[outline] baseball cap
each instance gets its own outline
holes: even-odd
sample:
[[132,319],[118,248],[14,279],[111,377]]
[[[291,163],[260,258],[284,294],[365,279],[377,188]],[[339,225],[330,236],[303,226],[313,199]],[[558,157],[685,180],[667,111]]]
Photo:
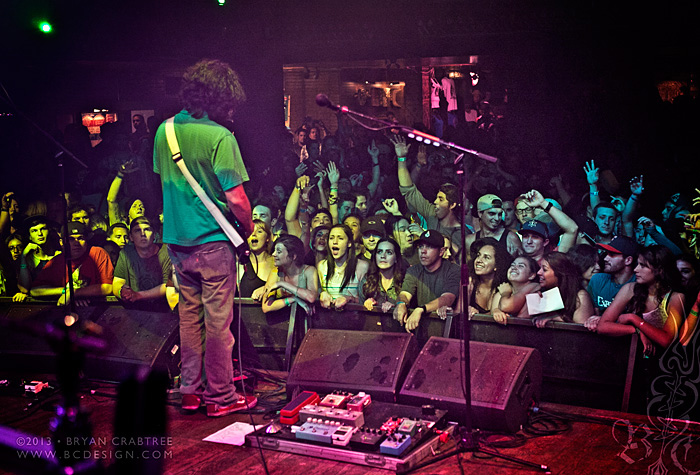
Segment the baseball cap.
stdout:
[[611,253],[620,254],[627,256],[636,256],[638,252],[638,246],[636,242],[630,238],[625,236],[617,236],[608,244],[603,244],[599,243],[597,246]]
[[520,232],[524,233],[528,232],[533,233],[540,235],[544,239],[548,239],[549,233],[546,224],[538,220],[534,219],[523,223]]
[[479,198],[477,202],[477,211],[485,211],[494,208],[502,209],[502,200],[497,196],[493,194],[486,194]]
[[83,223],[79,222],[69,222],[67,225],[67,233],[70,237],[70,235],[81,235],[88,236],[88,229]]
[[384,226],[379,218],[372,216],[374,217],[369,217],[363,220],[360,227],[361,232],[364,236],[365,233],[372,232],[381,236],[384,237],[386,233]]
[[442,234],[435,230],[426,230],[415,243],[416,246],[418,246],[422,243],[426,244],[431,247],[436,248],[444,248],[445,244],[444,238]]

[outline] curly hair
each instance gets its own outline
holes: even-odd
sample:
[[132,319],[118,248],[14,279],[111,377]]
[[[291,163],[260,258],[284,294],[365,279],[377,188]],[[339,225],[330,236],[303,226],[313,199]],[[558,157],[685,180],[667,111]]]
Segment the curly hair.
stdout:
[[212,118],[226,118],[231,110],[235,110],[238,106],[245,101],[246,97],[238,75],[228,64],[219,60],[205,59],[188,68],[183,77],[183,82],[180,92],[180,97],[186,110],[191,113],[194,118],[202,118],[206,113]]
[[401,290],[406,271],[405,262],[401,255],[400,249],[398,244],[393,238],[383,238],[378,241],[377,246],[372,253],[371,259],[363,288],[364,295],[369,298],[375,298],[380,292],[381,280],[380,271],[377,265],[376,260],[377,249],[382,242],[387,242],[393,246],[396,257],[396,262],[394,267],[392,287],[398,296]]
[[[681,288],[681,277],[676,265],[676,257],[667,247],[660,245],[653,245],[646,248],[638,256],[644,258],[654,274],[654,279],[658,286],[656,298],[659,303],[667,293]],[[632,297],[628,304],[628,310],[640,316],[644,313],[647,299],[649,295],[649,285],[639,283],[635,283]]]
[[474,262],[479,250],[486,246],[492,246],[495,253],[495,270],[491,290],[495,289],[502,283],[507,282],[507,273],[512,260],[510,256],[495,238],[488,237],[477,239],[473,242],[470,248],[471,257],[470,268],[470,273],[476,287],[480,282],[480,276],[477,275],[474,268]]

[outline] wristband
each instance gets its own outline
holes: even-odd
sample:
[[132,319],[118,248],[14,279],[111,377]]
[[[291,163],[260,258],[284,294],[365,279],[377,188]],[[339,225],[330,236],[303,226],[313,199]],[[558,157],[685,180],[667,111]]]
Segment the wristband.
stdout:
[[404,162],[406,161],[406,157],[397,157],[398,161],[400,162]]
[[285,306],[289,306],[290,304],[289,299],[287,296],[284,301],[285,305]]
[[402,304],[407,305],[407,303],[403,301],[399,301],[398,300],[397,305]]
[[5,208],[3,208],[2,207],[1,212],[9,212],[9,209]]
[[635,195],[631,195],[629,199],[634,201],[638,201],[638,200]]
[[425,305],[424,305],[420,307],[418,307],[422,309],[424,313],[428,313],[427,309]]
[[62,295],[65,295],[66,293],[66,288],[63,288],[62,291]]
[[590,191],[589,193],[592,195],[596,196],[599,195],[599,191]]
[[546,206],[543,208],[544,212],[549,213],[549,212],[553,205],[552,202],[550,202],[548,201]]
[[122,172],[118,172],[117,175],[117,177],[123,179],[124,176]]

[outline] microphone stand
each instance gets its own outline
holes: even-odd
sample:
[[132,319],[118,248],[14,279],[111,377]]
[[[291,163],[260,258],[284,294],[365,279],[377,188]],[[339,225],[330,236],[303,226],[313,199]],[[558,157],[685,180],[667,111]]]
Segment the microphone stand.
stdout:
[[[432,465],[447,458],[464,453],[482,453],[550,473],[548,466],[531,462],[501,454],[497,452],[480,447],[478,439],[473,432],[471,404],[471,375],[469,343],[470,339],[470,321],[469,314],[470,298],[468,290],[469,278],[469,272],[466,258],[468,250],[464,248],[464,240],[462,240],[460,289],[463,306],[461,317],[462,328],[461,337],[461,354],[464,367],[463,377],[464,383],[465,411],[462,424],[457,427],[458,440],[454,449],[404,471],[396,471],[401,474],[409,473],[421,468]],[[354,111],[345,106],[336,105],[332,104],[326,95],[320,94],[315,97],[318,105],[347,114],[383,124],[385,128],[393,128],[398,129],[409,137],[426,144],[446,148],[457,154],[456,150],[463,152],[457,156],[454,163],[462,162],[462,191],[467,189],[467,162],[464,158],[464,153],[468,153],[482,159],[493,163],[497,162],[497,158],[450,142],[446,142],[439,138],[403,125],[392,123]],[[467,209],[463,206],[462,225],[466,220]],[[368,128],[365,124],[356,120],[362,126]]]

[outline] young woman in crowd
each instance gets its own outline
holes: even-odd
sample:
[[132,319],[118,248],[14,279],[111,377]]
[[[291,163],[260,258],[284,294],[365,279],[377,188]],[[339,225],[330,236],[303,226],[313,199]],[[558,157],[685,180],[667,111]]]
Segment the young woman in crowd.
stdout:
[[304,263],[316,267],[319,262],[327,257],[327,252],[328,236],[330,229],[330,225],[318,225],[311,231],[310,246],[309,244],[310,249],[306,254]]
[[267,282],[262,304],[263,312],[267,313],[285,308],[295,302],[299,304],[306,310],[307,314],[311,313],[311,306],[316,300],[318,296],[318,275],[315,267],[303,264],[305,249],[302,241],[298,237],[286,234],[279,237],[275,242],[273,256],[277,271],[270,272]]
[[585,244],[578,244],[567,253],[569,258],[578,269],[581,275],[582,287],[586,289],[593,274],[600,272],[600,264],[598,250],[593,246]]
[[272,256],[272,232],[265,222],[260,220],[253,220],[254,228],[251,234],[248,238],[248,243],[250,251],[248,258],[248,262],[243,266],[239,261],[237,274],[239,279],[240,296],[246,298],[252,298],[256,300],[262,300],[264,295],[265,285],[271,272],[275,268],[274,259]]
[[351,230],[352,234],[352,238],[354,242],[354,248],[356,253],[359,254],[362,252],[362,245],[361,222],[361,218],[357,213],[353,212],[344,218],[343,223],[345,225]]
[[553,316],[546,314],[534,316],[534,322],[538,328],[542,328],[549,320],[579,323],[583,324],[595,311],[589,294],[581,285],[581,276],[579,270],[565,254],[557,252],[550,252],[544,256],[538,274],[542,292],[558,287],[564,306],[558,313],[562,316]]
[[499,245],[495,239],[488,237],[479,239],[473,243],[471,247],[472,253],[471,272],[469,285],[470,299],[469,315],[479,314],[489,314],[493,300],[499,285],[507,280],[507,271],[509,267],[509,258],[506,252],[500,252]]
[[318,273],[321,286],[321,294],[319,299],[322,307],[327,308],[335,307],[339,309],[349,302],[358,303],[358,285],[365,275],[369,266],[367,262],[358,260],[352,231],[346,225],[338,224],[331,228],[328,240],[328,257],[320,262],[318,266]]
[[638,332],[642,341],[645,355],[653,355],[657,347],[662,348],[668,347],[676,336],[684,317],[684,298],[682,293],[677,291],[680,287],[680,275],[676,266],[676,259],[668,248],[658,245],[653,245],[643,250],[638,258],[638,263],[635,269],[636,282],[627,284],[622,287],[611,304],[604,312],[597,327],[597,333],[612,336],[622,336]]
[[507,276],[509,282],[499,285],[498,290],[492,301],[491,308],[491,313],[495,321],[505,325],[509,316],[524,318],[528,317],[526,302],[526,295],[530,293],[537,292],[540,288],[538,273],[540,267],[533,258],[526,256],[521,256],[514,259],[509,268]]
[[[402,286],[406,271],[405,262],[402,258],[398,244],[392,238],[382,238],[377,244],[373,252],[368,271],[359,286],[359,301],[369,310],[380,309],[384,314],[392,310],[396,302]],[[402,332],[404,327],[391,316],[381,319],[382,327],[384,331]]]
[[359,301],[369,310],[379,307],[385,313],[392,309],[400,292],[406,269],[402,260],[398,244],[392,238],[381,238],[373,252],[367,273],[358,287],[359,293]]

